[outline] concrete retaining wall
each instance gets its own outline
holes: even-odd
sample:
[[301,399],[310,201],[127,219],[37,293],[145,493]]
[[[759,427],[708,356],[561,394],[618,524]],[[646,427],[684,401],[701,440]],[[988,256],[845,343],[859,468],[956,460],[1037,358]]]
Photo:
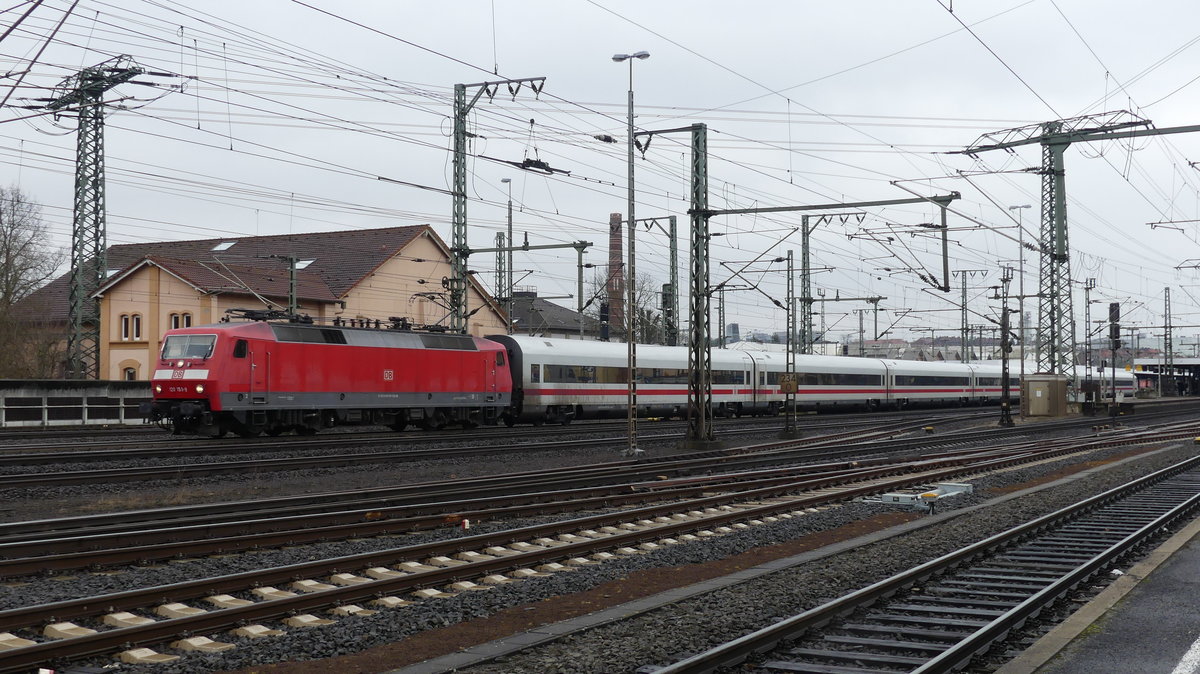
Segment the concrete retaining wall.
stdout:
[[0,380],[0,428],[93,425],[140,425],[144,422],[138,412],[138,403],[152,399],[148,381],[44,380]]

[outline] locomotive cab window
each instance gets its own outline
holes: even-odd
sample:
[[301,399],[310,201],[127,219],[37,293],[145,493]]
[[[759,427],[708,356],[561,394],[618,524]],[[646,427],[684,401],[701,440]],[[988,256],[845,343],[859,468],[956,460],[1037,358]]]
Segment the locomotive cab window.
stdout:
[[207,358],[211,356],[216,339],[216,335],[171,335],[166,338],[162,352],[162,358],[167,359],[194,358]]
[[504,366],[506,364],[505,353],[497,350],[496,355],[495,365],[498,367]]
[[233,358],[244,358],[247,356],[248,348],[248,342],[243,339],[238,339],[235,344],[233,352]]

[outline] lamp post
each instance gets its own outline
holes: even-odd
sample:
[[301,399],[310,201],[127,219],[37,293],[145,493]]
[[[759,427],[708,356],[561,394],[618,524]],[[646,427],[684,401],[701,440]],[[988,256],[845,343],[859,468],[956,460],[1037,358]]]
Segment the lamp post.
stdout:
[[625,310],[626,324],[628,387],[628,426],[629,444],[626,454],[634,456],[644,453],[637,446],[636,427],[637,413],[636,336],[636,321],[635,244],[636,225],[635,220],[634,144],[634,113],[633,64],[635,59],[643,60],[649,57],[649,52],[640,51],[630,54],[616,54],[611,58],[618,63],[628,61],[629,66],[628,113],[628,187],[627,191],[628,253],[627,305]]
[[507,261],[506,297],[505,301],[507,310],[510,317],[511,317],[513,306],[513,291],[513,216],[511,190],[511,178],[502,178],[501,182],[508,186],[507,214],[507,245],[508,249],[506,253]]
[[1030,204],[1008,206],[1010,211],[1016,211],[1018,216],[1019,264],[1018,300],[1020,348],[1020,379],[1024,381],[1024,371],[1026,340],[1026,325],[1023,307],[1025,297],[1024,280],[1024,256],[1023,227],[1023,210],[1032,208]]

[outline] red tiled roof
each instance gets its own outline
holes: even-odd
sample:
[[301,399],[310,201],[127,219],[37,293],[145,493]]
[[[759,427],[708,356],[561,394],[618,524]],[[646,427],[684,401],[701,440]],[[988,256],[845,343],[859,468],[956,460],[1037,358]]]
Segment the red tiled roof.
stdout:
[[[312,262],[298,273],[298,284],[303,275],[303,292],[298,286],[298,294],[308,299],[331,301],[341,298],[364,278],[425,231],[432,231],[427,224],[389,228],[249,237],[227,237],[198,240],[114,245],[107,249],[107,269],[124,271],[150,258],[206,291],[234,290],[236,285],[229,274],[217,273],[221,270],[237,270],[236,275],[257,292],[275,297],[287,297],[288,274],[286,261],[270,257],[292,255]],[[38,315],[45,320],[67,321],[70,276],[68,272],[33,293],[20,304],[38,308]],[[225,241],[234,243],[220,252],[212,249]]]
[[[261,296],[273,298],[288,298],[290,285],[288,269],[280,264],[268,264],[264,266],[255,266],[242,263],[221,263],[210,261],[187,260],[155,256],[145,258],[146,262],[153,263],[174,274],[197,288],[209,293],[222,292],[248,294],[247,288],[251,288]],[[325,302],[333,302],[338,300],[320,274],[303,269],[296,272],[296,293],[298,299]]]

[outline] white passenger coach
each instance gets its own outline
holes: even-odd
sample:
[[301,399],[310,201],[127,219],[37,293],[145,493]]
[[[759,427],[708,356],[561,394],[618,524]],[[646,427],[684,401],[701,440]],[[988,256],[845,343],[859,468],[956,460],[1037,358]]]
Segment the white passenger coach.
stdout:
[[[796,405],[801,409],[864,408],[975,404],[999,401],[1002,387],[1000,365],[920,362],[834,356],[796,355],[794,368],[797,375]],[[508,346],[516,385],[518,381],[521,391],[513,395],[520,411],[514,421],[565,423],[572,419],[621,416],[627,413],[627,345],[619,342],[596,342],[511,335],[489,337]],[[714,412],[719,415],[776,415],[784,410],[786,395],[780,390],[780,375],[786,371],[786,353],[712,349],[712,385]],[[683,417],[686,409],[688,386],[688,353],[685,347],[637,345],[637,400],[639,416]],[[1011,395],[1015,405],[1019,395],[1019,380],[1010,374]]]

